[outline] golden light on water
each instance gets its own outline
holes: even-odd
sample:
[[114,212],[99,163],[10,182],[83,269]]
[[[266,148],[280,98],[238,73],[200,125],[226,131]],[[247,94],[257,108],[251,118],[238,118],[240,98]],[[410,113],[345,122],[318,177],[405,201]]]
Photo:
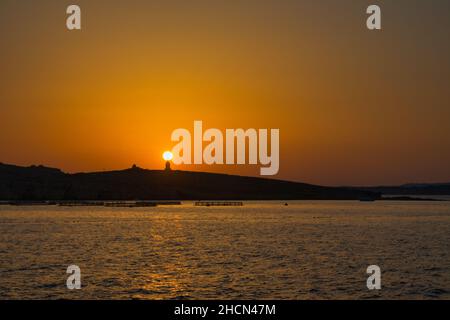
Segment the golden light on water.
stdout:
[[166,161],[171,161],[173,158],[173,154],[169,151],[165,151],[163,154],[163,159]]

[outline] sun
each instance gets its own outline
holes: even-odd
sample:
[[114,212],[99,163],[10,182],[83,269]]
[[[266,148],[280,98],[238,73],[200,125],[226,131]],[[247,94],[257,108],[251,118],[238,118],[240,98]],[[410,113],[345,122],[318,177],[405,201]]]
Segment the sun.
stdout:
[[169,161],[173,159],[173,155],[172,152],[168,151],[165,151],[163,154],[163,158],[165,161]]

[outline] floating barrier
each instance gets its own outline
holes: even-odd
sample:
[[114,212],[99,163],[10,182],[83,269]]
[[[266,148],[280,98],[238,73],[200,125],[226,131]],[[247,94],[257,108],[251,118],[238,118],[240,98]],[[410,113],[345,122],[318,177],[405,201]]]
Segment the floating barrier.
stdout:
[[53,204],[46,201],[11,201],[7,204],[14,206],[44,206],[51,205]]
[[158,204],[155,202],[107,202],[103,205],[106,207],[124,207],[128,208],[141,207],[156,207]]
[[213,206],[243,206],[243,202],[235,201],[198,201],[193,204],[196,206],[208,206],[206,207]]
[[58,202],[58,204],[59,206],[70,207],[91,206],[104,206],[104,202],[92,201],[71,201],[69,202]]
[[5,201],[0,203],[3,204],[17,206],[37,206],[56,205],[64,207],[83,207],[94,206],[117,207],[127,207],[131,208],[136,207],[155,207],[159,205],[179,205],[183,204],[179,201]]

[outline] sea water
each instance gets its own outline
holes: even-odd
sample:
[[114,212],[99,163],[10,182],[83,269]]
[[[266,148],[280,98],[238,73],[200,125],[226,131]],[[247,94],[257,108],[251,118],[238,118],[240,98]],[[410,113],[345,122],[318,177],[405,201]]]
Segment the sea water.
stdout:
[[[273,201],[269,202],[245,202],[243,207],[195,207],[192,202],[185,202],[180,206],[162,206],[146,208],[64,207],[52,206],[20,207],[0,205],[0,299],[293,299],[450,299],[450,202],[410,202],[385,201],[369,202],[345,201],[299,201],[293,202]],[[69,290],[66,286],[66,270],[69,265],[78,265],[81,271],[81,290]],[[378,265],[381,270],[381,290],[368,290],[366,269],[370,265]]]

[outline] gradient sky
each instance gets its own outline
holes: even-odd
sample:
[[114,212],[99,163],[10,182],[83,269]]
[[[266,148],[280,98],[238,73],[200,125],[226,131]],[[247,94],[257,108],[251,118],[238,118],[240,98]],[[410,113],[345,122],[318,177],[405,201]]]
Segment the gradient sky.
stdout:
[[[53,1],[1,0],[0,6],[0,162],[20,165],[43,164],[71,172],[126,168],[135,163],[144,168],[163,168],[162,151],[171,148],[170,133],[177,128],[192,128],[193,120],[202,120],[206,128],[279,128],[281,142],[279,178],[328,185],[368,185],[450,181],[450,1],[400,0],[392,1],[330,0],[152,1],[125,0]],[[259,166],[179,166],[183,169],[259,175]],[[369,4],[380,4],[383,15],[383,31],[367,31],[365,10]],[[67,31],[65,8],[70,4],[79,4],[82,10],[82,31]]]

